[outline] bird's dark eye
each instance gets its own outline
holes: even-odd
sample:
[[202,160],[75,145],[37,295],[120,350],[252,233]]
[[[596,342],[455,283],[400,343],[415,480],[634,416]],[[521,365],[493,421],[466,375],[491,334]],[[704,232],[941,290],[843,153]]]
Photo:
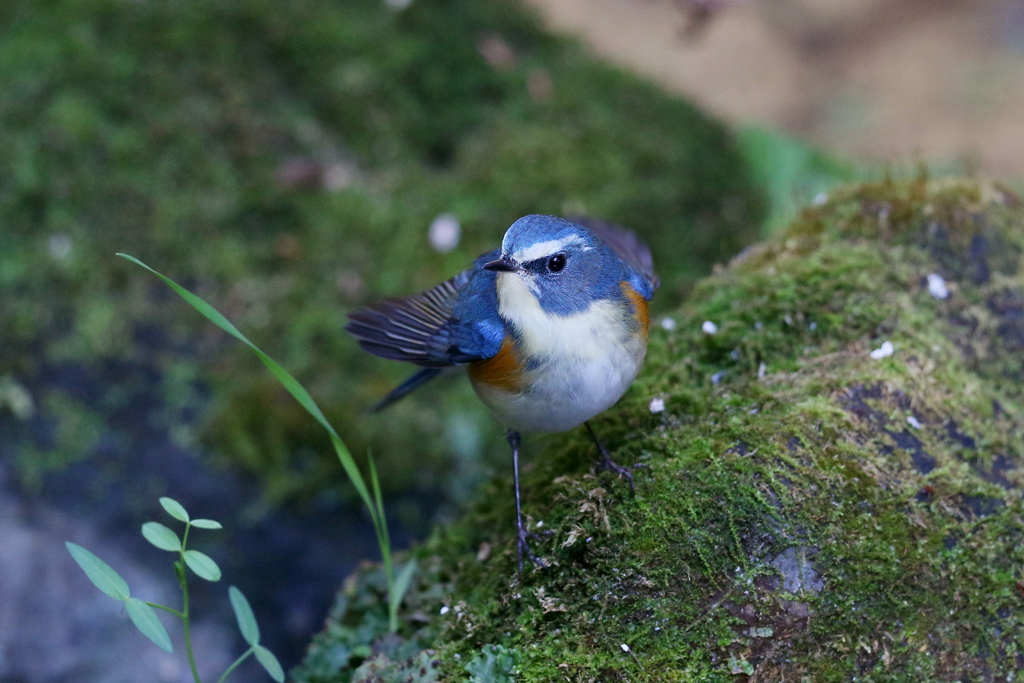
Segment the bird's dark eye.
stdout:
[[562,253],[558,253],[551,257],[548,262],[548,269],[552,272],[559,272],[565,267],[566,261],[566,256]]

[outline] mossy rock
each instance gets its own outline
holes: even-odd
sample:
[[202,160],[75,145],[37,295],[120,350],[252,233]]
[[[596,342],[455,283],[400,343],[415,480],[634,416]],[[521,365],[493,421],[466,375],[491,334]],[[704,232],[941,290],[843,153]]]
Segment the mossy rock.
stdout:
[[[619,462],[639,463],[635,498],[622,480],[588,471],[594,453],[582,429],[526,446],[534,464],[524,478],[524,507],[536,536],[531,545],[551,566],[517,574],[510,476],[489,484],[476,507],[415,551],[421,571],[403,607],[400,633],[386,637],[381,570],[368,568],[352,578],[294,679],[308,683],[334,681],[356,680],[683,681],[1014,681],[1024,666],[1024,505],[1020,496],[1024,479],[1024,270],[1024,206],[995,183],[921,181],[866,185],[840,192],[804,213],[780,238],[747,250],[702,284],[669,324],[655,324],[647,367],[622,402],[595,422]],[[664,412],[651,412],[655,398],[664,400]],[[713,335],[701,330],[705,320],[718,326]],[[893,354],[875,353],[890,341]]]

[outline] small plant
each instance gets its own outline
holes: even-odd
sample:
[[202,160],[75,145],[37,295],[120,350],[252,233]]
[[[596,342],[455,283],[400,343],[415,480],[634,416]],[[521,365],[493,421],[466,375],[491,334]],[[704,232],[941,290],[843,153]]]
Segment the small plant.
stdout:
[[368,486],[349,450],[307,390],[286,370],[249,340],[222,314],[200,297],[188,291],[169,278],[130,255],[120,253],[116,254],[148,270],[162,280],[183,299],[205,317],[223,330],[249,347],[282,385],[319,424],[327,431],[340,463],[368,510],[377,538],[388,588],[389,628],[392,633],[398,630],[398,610],[415,574],[416,563],[414,558],[395,576],[391,548],[378,475],[372,458],[368,459],[370,482]]
[[[206,581],[220,581],[221,570],[213,559],[200,551],[186,548],[191,529],[221,529],[221,524],[211,519],[191,519],[184,507],[170,497],[160,497],[160,503],[169,515],[186,525],[181,537],[172,529],[158,522],[150,521],[142,526],[142,535],[153,545],[160,549],[179,554],[173,567],[182,591],[182,607],[180,611],[168,606],[144,601],[131,596],[129,587],[122,577],[100,558],[76,543],[66,542],[66,546],[74,559],[94,584],[109,597],[125,602],[125,609],[135,626],[147,637],[166,652],[173,650],[169,635],[157,617],[154,608],[169,612],[182,620],[185,644],[191,672],[196,683],[201,683],[195,662],[191,638],[190,608],[187,569]],[[253,612],[243,593],[234,586],[229,586],[229,597],[241,634],[250,647],[229,666],[217,681],[221,683],[249,656],[253,655],[274,680],[280,683],[285,680],[283,669],[271,651],[259,644],[260,634]]]

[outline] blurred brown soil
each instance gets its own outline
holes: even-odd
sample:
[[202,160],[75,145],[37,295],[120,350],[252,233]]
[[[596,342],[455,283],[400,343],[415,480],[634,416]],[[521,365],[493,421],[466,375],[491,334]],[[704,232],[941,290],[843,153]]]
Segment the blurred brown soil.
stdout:
[[[960,161],[988,174],[1024,178],[1024,0],[530,0],[553,29],[582,37],[598,54],[692,98],[729,122],[766,124],[856,158],[899,163]],[[718,7],[707,22],[696,28],[687,20],[687,9],[698,3]]]

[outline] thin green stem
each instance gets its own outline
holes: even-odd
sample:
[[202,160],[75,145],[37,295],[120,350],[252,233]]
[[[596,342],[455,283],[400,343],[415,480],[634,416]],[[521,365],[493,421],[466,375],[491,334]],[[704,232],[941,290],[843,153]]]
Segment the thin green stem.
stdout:
[[223,683],[227,678],[248,656],[252,654],[254,650],[251,646],[250,648],[236,659],[225,671],[218,680],[218,683]]
[[186,524],[186,529],[183,535],[182,547],[179,552],[180,558],[176,566],[179,582],[182,589],[183,599],[182,619],[184,639],[191,672],[195,683],[202,683],[197,670],[191,638],[190,619],[190,610],[187,575],[184,554],[188,536],[190,524]]
[[172,614],[179,618],[183,618],[183,613],[177,610],[167,606],[155,603],[149,602],[144,602],[150,607],[163,610]]

